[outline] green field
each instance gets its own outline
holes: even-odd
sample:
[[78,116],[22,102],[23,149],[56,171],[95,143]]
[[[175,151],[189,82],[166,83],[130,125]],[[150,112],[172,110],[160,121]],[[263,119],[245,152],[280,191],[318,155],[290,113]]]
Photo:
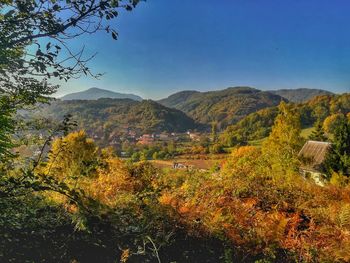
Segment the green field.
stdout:
[[302,129],[301,133],[301,137],[302,137],[306,139],[310,136],[314,129],[314,127],[310,127]]
[[250,144],[248,145],[254,146],[261,147],[263,142],[268,138],[266,136],[265,138],[257,140],[253,140],[248,142]]

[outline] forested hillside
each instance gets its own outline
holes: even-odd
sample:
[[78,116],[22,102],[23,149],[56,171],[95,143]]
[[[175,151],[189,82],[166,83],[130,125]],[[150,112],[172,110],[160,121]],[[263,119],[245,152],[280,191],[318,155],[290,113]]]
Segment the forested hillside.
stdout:
[[[315,97],[305,103],[299,104],[292,104],[296,111],[300,116],[301,124],[303,128],[310,127],[314,125],[318,121],[323,122],[331,122],[332,119],[336,119],[339,114],[347,115],[350,111],[350,93],[345,93],[340,95],[324,95]],[[233,144],[236,142],[243,142],[249,140],[254,140],[261,139],[269,135],[275,118],[278,113],[277,107],[271,107],[252,113],[244,118],[236,124],[229,126],[221,136],[224,142],[228,144]]]
[[247,115],[251,113],[267,107],[276,106],[284,99],[278,95],[248,87],[233,87],[224,90],[216,91],[204,92],[186,91],[174,94],[165,99],[158,101],[163,105],[181,110],[198,122],[207,124],[209,123],[216,122],[221,129],[231,124],[235,123]]
[[181,109],[187,106],[186,105],[191,99],[192,98],[196,96],[200,96],[201,92],[197,91],[188,90],[186,91],[181,91],[171,95],[168,97],[158,101],[160,103],[168,107],[180,109]]
[[286,99],[291,102],[297,102],[295,103],[305,102],[317,96],[326,95],[332,95],[333,93],[328,91],[319,89],[314,89],[300,88],[298,89],[290,89],[270,90],[269,92],[280,96]]
[[190,117],[178,110],[165,107],[154,101],[146,100],[140,102],[127,99],[101,99],[97,100],[54,101],[51,105],[47,105],[34,112],[35,117],[42,116],[54,120],[62,120],[66,114],[72,114],[73,120],[77,121],[78,127],[91,133],[100,134],[109,134],[113,132],[122,133],[129,129],[135,130],[141,133],[161,132],[165,131],[170,132],[183,132],[189,129],[195,129],[199,127]]

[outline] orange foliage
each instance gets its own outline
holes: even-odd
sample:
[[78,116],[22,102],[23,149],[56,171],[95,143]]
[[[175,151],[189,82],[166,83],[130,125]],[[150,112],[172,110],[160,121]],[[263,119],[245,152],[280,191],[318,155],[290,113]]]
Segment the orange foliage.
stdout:
[[207,235],[214,235],[227,238],[237,246],[243,247],[249,253],[264,253],[271,254],[278,248],[294,254],[299,259],[306,262],[332,262],[336,261],[347,262],[350,258],[350,188],[341,188],[333,186],[320,187],[310,182],[300,179],[299,174],[294,174],[296,180],[288,181],[281,179],[272,181],[264,180],[261,174],[264,170],[259,168],[260,149],[248,146],[235,149],[219,175],[214,176],[199,174],[186,177],[182,184],[165,190],[159,200],[161,204],[172,207],[178,214],[177,220],[187,226],[189,233]]
[[106,167],[98,169],[97,173],[97,177],[92,179],[88,185],[89,193],[92,197],[106,204],[113,204],[118,196],[123,192],[132,192],[134,189],[134,183],[131,179],[127,168],[123,162],[118,159],[112,158],[106,160]]

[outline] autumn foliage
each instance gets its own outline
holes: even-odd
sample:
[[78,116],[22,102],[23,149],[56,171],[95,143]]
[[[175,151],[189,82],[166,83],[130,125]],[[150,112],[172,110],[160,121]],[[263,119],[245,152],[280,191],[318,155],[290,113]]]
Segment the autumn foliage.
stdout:
[[[224,162],[221,168],[214,171],[186,170],[163,170],[157,169],[147,162],[132,163],[117,159],[111,149],[99,149],[91,139],[82,131],[74,132],[54,141],[47,162],[41,164],[36,172],[41,176],[52,177],[69,190],[80,194],[79,202],[73,202],[66,196],[60,197],[60,193],[45,192],[47,199],[64,208],[79,231],[94,231],[105,238],[114,240],[111,248],[118,252],[117,257],[122,263],[134,259],[139,263],[147,257],[151,260],[161,257],[171,260],[178,256],[180,261],[186,259],[189,252],[202,244],[203,240],[214,240],[220,244],[219,248],[211,247],[215,257],[225,259],[225,262],[265,260],[264,262],[350,262],[350,187],[347,183],[339,184],[330,183],[322,187],[303,177],[298,173],[300,141],[299,117],[288,105],[281,103],[272,132],[262,147],[248,146],[236,147]],[[182,241],[192,239],[192,244],[178,252]],[[104,227],[101,231],[101,226],[107,227],[108,237]]]

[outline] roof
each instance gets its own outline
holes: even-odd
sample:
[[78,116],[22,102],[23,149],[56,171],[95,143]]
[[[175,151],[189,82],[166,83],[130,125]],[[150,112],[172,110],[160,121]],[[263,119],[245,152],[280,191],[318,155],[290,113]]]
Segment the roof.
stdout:
[[311,140],[306,142],[299,153],[298,157],[302,157],[302,164],[301,168],[306,169],[317,171],[321,169],[322,165],[331,146],[331,143],[327,142],[315,141],[311,141]]

